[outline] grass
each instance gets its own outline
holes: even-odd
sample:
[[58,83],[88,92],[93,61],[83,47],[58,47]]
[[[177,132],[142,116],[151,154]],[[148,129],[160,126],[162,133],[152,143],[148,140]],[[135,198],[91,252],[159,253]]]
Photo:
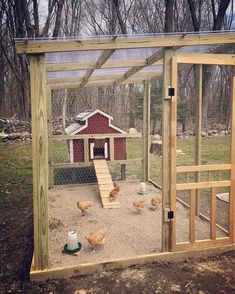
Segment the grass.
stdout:
[[[14,145],[8,146],[0,145],[0,208],[4,206],[9,198],[28,193],[32,193],[32,172],[31,149],[31,143],[25,143],[20,145]],[[230,137],[228,136],[220,137],[202,138],[202,164],[226,163],[230,163]],[[187,139],[177,139],[177,149],[180,149],[186,154],[177,156],[177,165],[188,165],[193,164],[194,148],[194,138],[189,138]],[[127,139],[127,159],[142,158],[142,144],[141,139]],[[56,142],[53,146],[54,163],[69,162],[67,146],[64,142]],[[158,183],[161,184],[161,157],[150,154],[150,172],[151,178]],[[142,164],[131,163],[127,165],[127,177],[134,176],[137,178],[141,178],[142,170]],[[120,166],[116,164],[112,164],[111,168],[115,175],[118,176],[120,172]],[[228,177],[225,174],[221,177]]]

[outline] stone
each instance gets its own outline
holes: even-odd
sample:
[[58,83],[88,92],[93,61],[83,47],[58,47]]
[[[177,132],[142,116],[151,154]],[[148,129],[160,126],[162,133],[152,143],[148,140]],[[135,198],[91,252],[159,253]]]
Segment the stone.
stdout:
[[201,135],[202,137],[206,137],[207,136],[206,132],[203,132],[202,130]]
[[134,128],[130,128],[129,131],[129,133],[137,133],[137,130]]
[[152,136],[152,140],[155,141],[160,141],[161,140],[161,136],[158,134],[156,134]]

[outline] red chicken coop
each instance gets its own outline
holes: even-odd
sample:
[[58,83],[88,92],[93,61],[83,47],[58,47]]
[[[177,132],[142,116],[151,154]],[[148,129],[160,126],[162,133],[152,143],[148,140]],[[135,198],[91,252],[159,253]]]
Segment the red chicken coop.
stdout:
[[[69,126],[65,130],[66,134],[71,135],[89,135],[84,139],[73,139],[69,140],[69,154],[71,163],[80,162],[89,162],[95,159],[118,160],[126,160],[126,138],[116,138],[111,136],[111,134],[124,133],[127,133],[116,126],[112,123],[113,117],[102,111],[98,109],[94,110],[86,110],[78,114],[75,118],[75,122]],[[107,138],[103,137],[107,133]]]

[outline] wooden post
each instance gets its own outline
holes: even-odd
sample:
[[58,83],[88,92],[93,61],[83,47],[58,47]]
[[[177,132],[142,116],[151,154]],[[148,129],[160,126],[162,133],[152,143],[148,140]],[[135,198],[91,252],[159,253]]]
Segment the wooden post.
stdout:
[[47,106],[45,71],[44,54],[30,55],[30,85],[31,97],[32,119],[32,149],[33,171],[33,197],[34,219],[34,270],[42,270],[48,267],[48,207],[47,203],[48,183],[48,151]]
[[51,88],[47,86],[46,90],[47,100],[47,120],[48,138],[48,162],[49,184],[49,188],[53,187],[54,183],[54,179],[53,162],[53,149],[52,130],[52,117],[51,98]]
[[143,109],[143,157],[143,181],[149,182],[149,161],[150,141],[150,81],[148,78],[144,83],[144,90]]
[[65,130],[66,126],[66,118],[67,102],[67,89],[64,89],[64,97],[62,107],[62,120],[63,130]]
[[84,142],[83,140],[84,144],[84,161],[85,163],[89,163],[89,143],[88,138],[84,138]]
[[126,164],[121,164],[121,180],[126,180]]
[[232,243],[235,243],[235,66],[234,64],[233,73],[232,89],[231,98],[231,102],[232,100],[231,107],[231,180],[230,195],[229,199],[230,203],[229,222],[229,235],[231,239]]
[[[202,64],[198,65],[198,81],[197,94],[196,99],[197,97],[196,110],[196,117],[195,136],[195,164],[200,166],[201,162],[201,141],[202,121]],[[200,215],[200,192],[198,189],[196,192],[196,215]],[[200,172],[196,172],[196,181],[199,182],[200,180]]]
[[114,138],[109,138],[109,142],[110,146],[109,145],[110,153],[110,161],[113,161],[114,159]]
[[171,59],[173,52],[173,48],[165,48],[164,52],[163,65],[163,137],[162,135],[163,143],[162,166],[162,251],[164,252],[170,250],[170,240],[171,226],[170,222],[165,220],[165,212],[170,209],[171,199],[171,144],[170,146],[171,140],[171,99],[165,99],[169,95],[166,91],[167,87],[171,85]]

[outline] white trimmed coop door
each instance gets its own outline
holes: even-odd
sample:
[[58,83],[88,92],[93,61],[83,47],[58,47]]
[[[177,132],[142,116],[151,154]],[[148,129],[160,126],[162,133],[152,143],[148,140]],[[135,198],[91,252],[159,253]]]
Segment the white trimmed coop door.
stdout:
[[102,140],[96,140],[98,141],[94,143],[90,143],[90,158],[93,159],[99,159],[103,158],[107,159],[108,157],[108,144],[107,142],[101,143],[103,142],[98,142]]

